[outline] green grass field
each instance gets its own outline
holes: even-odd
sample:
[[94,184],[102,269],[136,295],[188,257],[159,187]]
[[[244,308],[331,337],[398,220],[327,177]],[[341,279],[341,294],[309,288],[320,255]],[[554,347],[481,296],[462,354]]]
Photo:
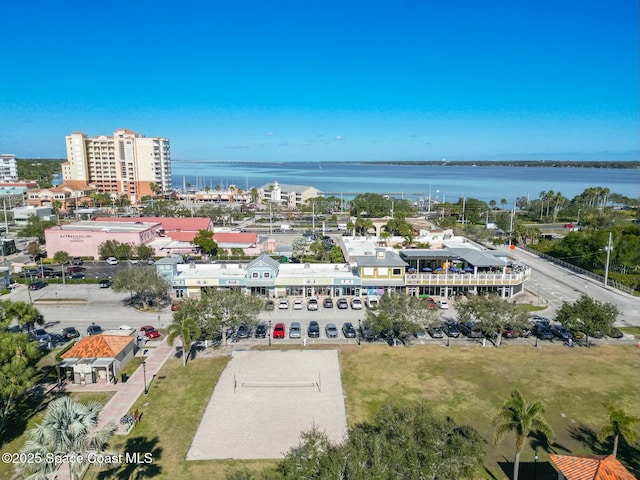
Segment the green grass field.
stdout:
[[[476,428],[487,441],[485,470],[478,472],[478,478],[505,479],[513,454],[513,437],[509,436],[498,446],[493,445],[491,418],[512,389],[519,388],[528,399],[543,399],[547,406],[546,418],[557,434],[552,449],[561,454],[609,453],[610,443],[598,444],[594,435],[607,418],[602,401],[613,401],[635,414],[640,398],[638,383],[639,348],[632,346],[600,346],[587,349],[546,345],[536,349],[530,346],[504,346],[500,348],[457,345],[448,349],[441,346],[388,347],[383,344],[340,347],[341,370],[348,420],[351,425],[370,418],[383,403],[390,401],[410,401],[424,399],[439,413]],[[90,472],[85,478],[157,478],[178,479],[223,478],[228,469],[241,464],[258,471],[274,463],[269,461],[184,461],[185,456],[219,376],[228,361],[228,357],[195,359],[183,369],[181,360],[169,360],[150,388],[148,397],[142,396],[135,406],[142,415],[141,421],[127,437],[115,437],[113,447],[121,451],[152,452],[153,464],[134,466],[110,474]],[[621,445],[618,456],[636,475],[640,474],[640,450]],[[521,480],[531,479],[531,463],[537,439],[533,438],[522,454]],[[548,451],[539,446],[538,478],[549,472]],[[3,446],[3,451],[16,451],[17,445]]]

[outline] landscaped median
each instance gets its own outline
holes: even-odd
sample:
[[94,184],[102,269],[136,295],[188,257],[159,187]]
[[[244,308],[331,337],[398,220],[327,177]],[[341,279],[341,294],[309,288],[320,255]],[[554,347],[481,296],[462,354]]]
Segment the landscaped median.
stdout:
[[33,300],[33,303],[39,305],[85,305],[89,302],[87,299],[77,298],[68,298],[48,297]]

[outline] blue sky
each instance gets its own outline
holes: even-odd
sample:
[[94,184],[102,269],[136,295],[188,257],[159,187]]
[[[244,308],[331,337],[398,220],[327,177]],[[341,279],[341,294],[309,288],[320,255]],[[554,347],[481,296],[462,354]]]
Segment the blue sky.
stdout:
[[10,2],[2,7],[3,29],[0,44],[0,153],[14,153],[19,157],[65,157],[65,136],[79,130],[91,135],[110,135],[118,128],[127,128],[148,136],[169,137],[174,159],[274,161],[537,159],[639,160],[638,0],[447,1],[246,1],[242,0],[97,2],[35,0],[27,3]]

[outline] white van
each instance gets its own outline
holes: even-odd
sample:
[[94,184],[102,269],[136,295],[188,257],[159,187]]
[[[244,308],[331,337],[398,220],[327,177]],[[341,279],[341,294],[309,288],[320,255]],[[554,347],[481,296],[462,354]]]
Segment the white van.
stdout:
[[347,231],[347,224],[345,223],[339,223],[337,229],[338,227],[338,231]]
[[280,226],[280,230],[284,232],[288,231],[292,231],[293,229],[291,225],[289,224],[281,224]]
[[379,301],[378,297],[373,296],[369,296],[365,298],[365,303],[368,309],[369,308],[375,308],[379,305]]

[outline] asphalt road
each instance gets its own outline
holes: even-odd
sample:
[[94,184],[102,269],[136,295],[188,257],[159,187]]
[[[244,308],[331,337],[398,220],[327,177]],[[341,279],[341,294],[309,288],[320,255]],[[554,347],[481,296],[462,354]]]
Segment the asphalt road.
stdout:
[[563,302],[571,303],[577,300],[582,294],[586,294],[598,301],[616,305],[620,311],[620,315],[616,324],[618,326],[640,326],[640,298],[636,297],[603,285],[588,277],[579,274],[542,259],[518,248],[511,252],[508,246],[499,247],[507,252],[517,260],[528,265],[533,269],[531,279],[526,284],[526,289],[543,305],[547,305],[544,315],[553,319],[557,310],[561,307]]

